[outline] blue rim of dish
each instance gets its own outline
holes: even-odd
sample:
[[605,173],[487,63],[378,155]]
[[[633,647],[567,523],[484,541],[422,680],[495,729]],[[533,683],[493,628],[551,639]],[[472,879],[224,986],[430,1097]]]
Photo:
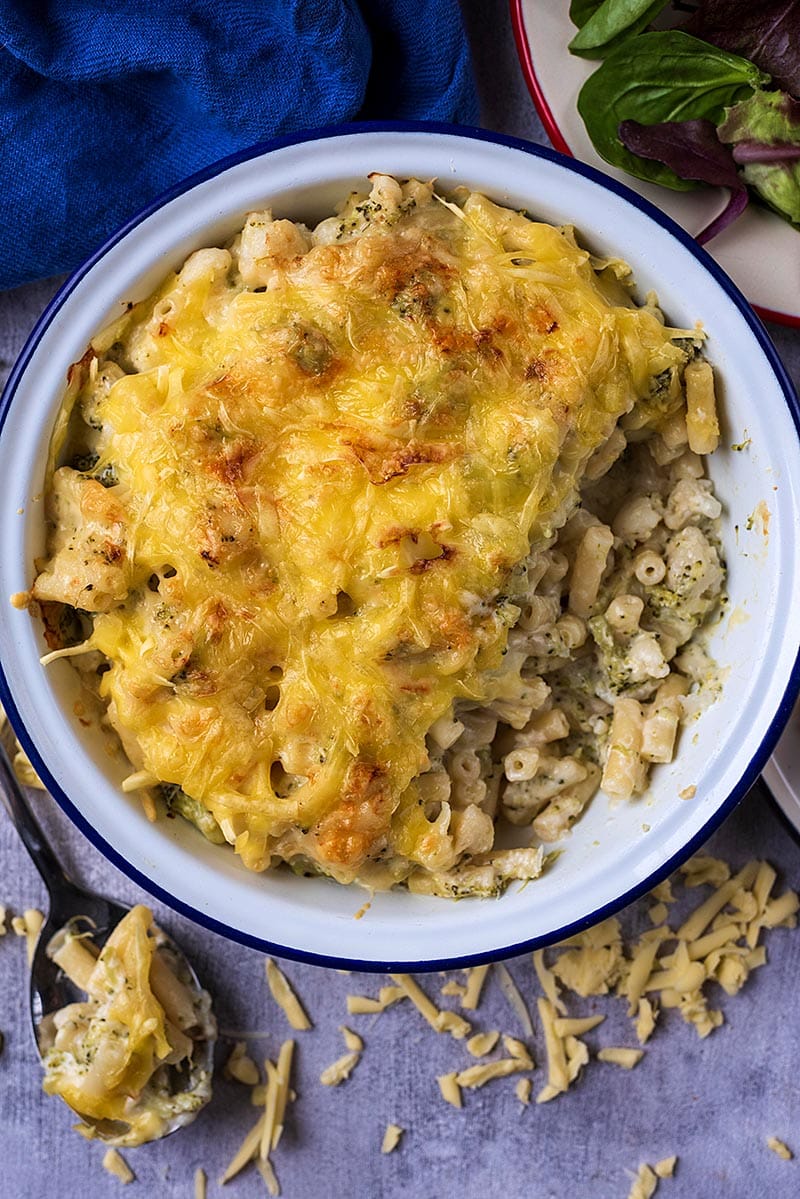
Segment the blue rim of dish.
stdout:
[[[562,940],[605,919],[648,892],[702,846],[756,782],[791,713],[800,688],[800,646],[787,685],[767,731],[738,784],[702,828],[681,849],[645,879],[582,918],[547,934],[485,952],[423,961],[370,961],[312,952],[286,946],[234,929],[166,892],[132,865],[91,826],[55,781],[20,718],[0,661],[0,698],[19,741],[56,802],[97,849],[134,882],[164,904],[209,930],[262,952],[313,965],[378,973],[391,971],[428,972],[466,967],[510,958]],[[60,308],[85,275],[126,235],[171,200],[240,163],[289,146],[363,133],[393,133],[439,134],[493,143],[558,165],[619,196],[666,230],[699,260],[742,315],[776,376],[800,438],[800,400],[767,332],[752,307],[718,264],[673,220],[627,186],[584,163],[523,139],[470,127],[436,122],[396,121],[343,124],[277,137],[226,157],[168,189],[118,229],[65,281],[35,324],[11,372],[0,400],[0,435],[20,379],[41,338]]]

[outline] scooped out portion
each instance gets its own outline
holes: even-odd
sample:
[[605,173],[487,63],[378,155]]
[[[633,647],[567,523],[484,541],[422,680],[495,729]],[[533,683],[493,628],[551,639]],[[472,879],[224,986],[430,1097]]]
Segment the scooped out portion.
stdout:
[[45,1070],[44,1091],[59,1096],[87,1122],[77,1130],[91,1137],[98,1132],[111,1144],[133,1146],[162,1137],[177,1124],[188,1123],[211,1096],[211,1073],[194,1061],[197,1042],[206,1040],[216,1031],[208,994],[189,987],[146,906],[137,905],[120,921],[99,953],[77,920],[57,934],[47,951],[79,990],[86,992],[86,1000],[70,1004],[44,1019],[39,1037]]

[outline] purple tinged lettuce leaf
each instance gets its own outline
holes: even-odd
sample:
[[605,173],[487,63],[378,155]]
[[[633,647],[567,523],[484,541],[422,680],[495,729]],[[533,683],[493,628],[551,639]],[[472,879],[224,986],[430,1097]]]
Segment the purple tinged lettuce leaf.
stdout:
[[696,237],[699,243],[704,244],[732,223],[744,210],[748,202],[747,190],[730,149],[719,141],[715,124],[706,118],[684,121],[645,125],[633,120],[622,121],[619,127],[619,139],[633,153],[665,164],[683,178],[726,188],[730,191],[729,201],[724,210]]
[[749,59],[772,77],[775,84],[792,94],[800,96],[800,0],[704,0],[699,9],[683,27],[688,32],[718,47]]
[[766,145],[754,140],[745,140],[736,144],[733,150],[733,158],[737,163],[744,164],[749,162],[772,163],[780,162],[787,163],[800,159],[800,144],[777,143],[773,145]]
[[726,116],[718,131],[721,141],[731,146],[733,159],[741,165],[744,180],[767,204],[792,223],[800,227],[800,102],[783,92],[757,90],[750,99],[741,102],[726,110]]

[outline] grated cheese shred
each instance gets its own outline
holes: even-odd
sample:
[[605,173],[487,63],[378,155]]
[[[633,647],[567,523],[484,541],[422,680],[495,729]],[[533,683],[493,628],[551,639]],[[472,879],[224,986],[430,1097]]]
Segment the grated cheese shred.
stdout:
[[555,1008],[550,999],[540,997],[537,1001],[539,1014],[544,1033],[548,1067],[547,1086],[537,1095],[537,1103],[546,1102],[568,1089],[569,1081],[565,1044],[555,1031]]
[[597,1057],[600,1061],[617,1065],[627,1070],[633,1069],[644,1055],[644,1051],[640,1049],[617,1047],[606,1047],[599,1050]]
[[352,1015],[365,1014],[379,1014],[394,1004],[409,997],[406,990],[399,986],[385,986],[380,989],[378,998],[374,999],[370,997],[358,995],[347,995],[346,1000],[348,1014]]
[[136,1179],[133,1171],[117,1149],[111,1148],[106,1151],[102,1160],[102,1164],[106,1171],[114,1176],[125,1186]]
[[342,1034],[347,1049],[352,1052],[362,1052],[364,1048],[364,1043],[361,1037],[343,1024],[339,1029]]
[[248,1055],[245,1041],[237,1041],[224,1067],[223,1073],[226,1078],[233,1079],[251,1087],[257,1086],[260,1078],[258,1068],[253,1060]]
[[792,1160],[794,1154],[784,1142],[773,1136],[769,1136],[766,1142],[768,1147],[779,1157],[783,1160]]
[[11,921],[11,928],[17,936],[26,937],[26,947],[28,966],[32,964],[38,939],[44,920],[43,913],[37,909],[26,909],[22,916],[14,916]]
[[389,1122],[386,1128],[383,1138],[381,1148],[381,1154],[387,1154],[392,1153],[398,1146],[405,1130],[400,1126]]
[[468,1035],[471,1030],[470,1024],[455,1012],[438,1009],[409,974],[390,974],[390,978],[401,988],[426,1021],[438,1032],[448,1032],[456,1039],[462,1039]]
[[451,1072],[437,1077],[437,1082],[443,1099],[452,1106],[458,1108],[462,1108],[462,1100],[461,1089],[455,1072]]
[[653,1167],[654,1171],[658,1178],[663,1179],[673,1176],[677,1160],[677,1155],[672,1155],[661,1160]]
[[469,970],[466,988],[461,1003],[463,1009],[474,1010],[478,1007],[483,986],[491,966],[489,964],[475,967]]
[[320,1082],[325,1086],[337,1086],[348,1079],[360,1059],[360,1054],[356,1052],[349,1052],[339,1058],[324,1070],[320,1076]]
[[467,1041],[466,1048],[471,1055],[477,1058],[484,1057],[493,1051],[500,1037],[500,1033],[496,1031],[482,1033],[476,1034]]
[[533,1068],[531,1058],[526,1062],[518,1058],[508,1057],[485,1063],[480,1063],[459,1072],[456,1076],[456,1081],[460,1088],[477,1089],[496,1079]]
[[562,1038],[569,1036],[579,1037],[592,1030],[605,1020],[605,1015],[599,1014],[594,1016],[582,1018],[573,1018],[559,1017],[554,1020],[555,1033]]
[[279,1051],[277,1067],[269,1058],[265,1060],[266,1085],[254,1087],[251,1097],[264,1109],[244,1139],[220,1180],[222,1186],[237,1175],[253,1160],[271,1195],[280,1195],[280,1187],[270,1160],[270,1153],[277,1145],[282,1132],[286,1105],[290,1099],[294,1099],[294,1093],[290,1091],[290,1075],[294,1044],[294,1040],[286,1040]]
[[311,1028],[312,1024],[297,996],[286,977],[271,958],[267,958],[265,965],[266,978],[272,995],[275,1001],[282,1009],[291,1027],[297,1031],[304,1031]]
[[659,1185],[659,1178],[648,1164],[641,1164],[629,1193],[628,1199],[652,1199]]

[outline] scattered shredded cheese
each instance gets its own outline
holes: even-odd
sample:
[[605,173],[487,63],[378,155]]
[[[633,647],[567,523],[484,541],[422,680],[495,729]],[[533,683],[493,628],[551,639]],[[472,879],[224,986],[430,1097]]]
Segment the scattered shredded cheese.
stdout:
[[684,886],[691,888],[708,883],[718,888],[730,878],[730,867],[724,861],[705,855],[697,854],[680,867],[680,871],[685,877]]
[[250,1161],[257,1155],[261,1141],[261,1133],[264,1127],[264,1116],[260,1115],[235,1153],[219,1182],[223,1186],[243,1170]]
[[546,965],[544,961],[544,954],[542,950],[537,950],[532,954],[535,971],[545,996],[553,1008],[561,1015],[566,1015],[566,1008],[563,1002],[559,997],[559,988],[553,973]]
[[567,1062],[567,1070],[568,1080],[570,1084],[577,1079],[583,1067],[589,1063],[589,1053],[586,1044],[573,1036],[568,1036],[564,1040]]
[[529,1058],[527,1063],[516,1058],[508,1057],[485,1063],[479,1063],[460,1072],[456,1075],[456,1081],[460,1088],[477,1089],[496,1079],[534,1067]]
[[659,1161],[653,1168],[656,1175],[661,1179],[667,1178],[673,1176],[677,1160],[677,1155],[672,1155]]
[[456,1108],[462,1108],[462,1101],[461,1090],[457,1080],[457,1075],[454,1071],[445,1075],[437,1076],[437,1081],[442,1096],[445,1101]]
[[401,986],[385,986],[380,989],[378,1000],[366,996],[356,995],[347,995],[346,1000],[348,1013],[352,1015],[359,1014],[376,1014],[382,1012],[391,1005],[407,998],[407,993]]
[[116,1149],[110,1148],[106,1152],[102,1160],[102,1164],[106,1171],[116,1177],[124,1186],[135,1180],[135,1174],[127,1163]]
[[650,893],[654,900],[668,904],[675,902],[675,898],[672,892],[671,882],[669,879],[665,879],[654,888]]
[[266,1089],[265,1112],[259,1144],[258,1156],[261,1161],[267,1161],[271,1150],[275,1127],[280,1085],[276,1067],[271,1060],[266,1059],[264,1064],[267,1080]]
[[601,1061],[617,1065],[625,1069],[630,1070],[634,1068],[644,1055],[644,1051],[640,1049],[617,1047],[607,1047],[599,1050],[597,1057]]
[[483,986],[491,966],[487,964],[471,968],[468,972],[466,988],[462,1000],[462,1008],[469,1010],[474,1010],[478,1007]]
[[628,999],[628,1015],[632,1016],[636,1011],[640,1000],[644,993],[646,984],[652,972],[661,942],[658,929],[644,935],[638,944],[628,970],[627,977],[622,986],[622,992]]
[[239,1173],[249,1162],[254,1161],[271,1195],[276,1196],[280,1194],[280,1188],[268,1155],[277,1145],[283,1129],[284,1114],[287,1102],[295,1097],[289,1088],[294,1041],[289,1039],[281,1045],[277,1066],[268,1059],[264,1063],[268,1083],[254,1087],[250,1097],[265,1109],[248,1133],[219,1181],[224,1185]]
[[552,967],[552,971],[564,986],[583,997],[607,993],[611,986],[619,980],[625,967],[619,921],[615,918],[611,918],[563,943],[570,948],[560,954]]
[[657,1015],[657,1009],[650,999],[644,997],[639,1000],[637,1017],[635,1024],[635,1031],[640,1044],[645,1044],[654,1031]]
[[647,1164],[642,1164],[639,1168],[638,1172],[629,1193],[628,1199],[650,1199],[655,1193],[659,1184],[659,1178]]
[[390,978],[402,989],[426,1021],[438,1032],[449,1032],[456,1039],[462,1039],[468,1035],[471,1030],[470,1024],[455,1012],[444,1010],[440,1011],[433,1003],[409,974],[390,974]]
[[[723,1023],[722,1013],[709,1008],[703,988],[712,979],[733,995],[742,987],[751,970],[766,963],[766,948],[758,943],[762,929],[795,926],[800,902],[792,890],[773,897],[776,873],[768,863],[750,861],[733,876],[725,862],[699,854],[681,868],[685,888],[709,886],[714,890],[672,931],[668,926],[669,906],[676,901],[669,879],[654,889],[649,915],[655,927],[644,933],[632,951],[623,943],[619,921],[612,917],[553,948],[555,959],[549,965],[542,950],[533,953],[534,967],[544,994],[537,1001],[547,1055],[547,1081],[535,1100],[543,1104],[568,1090],[589,1060],[589,1049],[580,1038],[603,1023],[605,1015],[569,1016],[561,988],[583,996],[605,994],[613,988],[626,999],[640,1045],[653,1033],[660,1007],[677,1009],[702,1037]],[[225,1068],[226,1075],[251,1086],[251,1101],[264,1109],[222,1177],[224,1184],[253,1160],[272,1195],[281,1193],[269,1156],[280,1140],[287,1103],[295,1098],[289,1082],[294,1041],[284,1041],[276,1064],[265,1061],[266,1084],[259,1084],[259,1072],[243,1041],[236,1042]],[[433,1029],[463,1040],[472,1031],[468,1022],[455,1011],[438,1008],[410,974],[390,974],[391,984],[380,988],[378,998],[348,994],[346,1007],[351,1014],[376,1014],[407,998]],[[446,1103],[461,1109],[464,1089],[477,1090],[492,1081],[535,1068],[526,1044],[506,1034],[501,1039],[507,1056],[436,1077],[440,1092]],[[266,975],[273,996],[295,1029],[308,1029],[312,1025],[289,982],[271,958],[266,961]],[[364,1039],[345,1025],[339,1026],[348,1052],[321,1072],[320,1083],[336,1087],[349,1078],[364,1049]],[[448,978],[441,988],[441,994],[460,998],[464,1009],[477,1008],[490,966],[468,969],[464,984]],[[652,1199],[660,1179],[672,1176],[677,1159],[673,1155],[652,1166],[641,1164],[628,1199]],[[499,985],[531,1037],[533,1028],[528,1008],[506,966],[495,966]],[[598,1050],[597,1060],[631,1070],[643,1059],[643,1049],[611,1046]],[[465,1047],[474,1058],[485,1058],[497,1047],[501,1033],[492,1030],[470,1036]],[[33,908],[11,921],[14,931],[35,942],[43,917]],[[400,1125],[387,1124],[380,1152],[387,1154],[396,1150],[404,1131]],[[515,1096],[523,1107],[531,1103],[532,1079],[520,1077],[515,1081]],[[766,1145],[787,1161],[794,1155],[782,1140],[770,1136]],[[205,1173],[198,1168],[195,1175],[195,1196],[205,1197]],[[126,1183],[134,1177],[122,1159],[123,1178],[116,1163],[112,1171]],[[4,932],[6,909],[0,905],[0,933]]]
[[222,1176],[219,1184],[224,1185],[239,1173],[256,1155],[259,1149],[264,1120],[263,1113],[247,1135]]
[[519,1040],[508,1035],[503,1034],[503,1044],[509,1055],[519,1061],[527,1063],[525,1068],[529,1069],[533,1069],[533,1063],[530,1054],[526,1045]]
[[467,1041],[466,1048],[471,1055],[477,1058],[483,1057],[489,1054],[495,1047],[499,1039],[500,1035],[498,1031],[493,1031],[476,1034]]
[[572,1018],[560,1017],[555,1019],[554,1024],[556,1034],[560,1037],[574,1036],[579,1037],[592,1030],[605,1020],[605,1015],[599,1014],[598,1015],[582,1018]]
[[326,1086],[337,1086],[347,1080],[360,1059],[360,1054],[356,1052],[349,1052],[338,1059],[324,1070],[320,1076],[320,1082]]
[[754,861],[749,863],[734,877],[718,886],[714,893],[694,910],[677,931],[678,940],[693,941],[699,937],[740,888],[747,889],[754,881],[759,865]]
[[342,1024],[339,1029],[343,1036],[346,1047],[349,1051],[359,1053],[363,1051],[364,1045],[363,1039],[357,1034]]
[[401,1126],[391,1123],[387,1125],[382,1141],[381,1150],[381,1154],[388,1154],[394,1151],[397,1147],[403,1134],[404,1130]]
[[271,958],[267,958],[265,965],[266,977],[272,996],[284,1012],[291,1027],[299,1032],[312,1028],[312,1024],[290,984],[285,976]]
[[272,1141],[272,1149],[276,1148],[283,1132],[286,1106],[289,1101],[295,1099],[295,1094],[290,1089],[291,1068],[295,1043],[291,1038],[282,1044],[277,1063],[278,1086],[278,1092],[275,1117],[275,1124]]
[[195,1170],[194,1179],[194,1199],[206,1199],[207,1195],[207,1177],[204,1170],[200,1167]]
[[6,919],[7,911],[6,907],[4,905],[0,905],[0,936],[5,935],[7,931],[5,923]]
[[23,915],[12,917],[11,926],[15,934],[26,938],[27,960],[29,967],[32,963],[39,935],[44,919],[42,912],[37,909],[26,909]]
[[274,1197],[280,1196],[281,1191],[280,1186],[270,1161],[259,1159],[256,1162],[256,1166],[267,1188],[269,1194]]
[[235,1080],[252,1087],[257,1085],[260,1078],[258,1068],[255,1063],[247,1054],[247,1048],[244,1041],[237,1041],[224,1067],[223,1073],[226,1078]]
[[557,1034],[555,1028],[555,1011],[553,1003],[548,999],[540,997],[537,1002],[541,1022],[543,1027],[548,1064],[548,1077],[547,1086],[537,1095],[537,1103],[546,1102],[568,1089],[569,1081],[564,1041]]

